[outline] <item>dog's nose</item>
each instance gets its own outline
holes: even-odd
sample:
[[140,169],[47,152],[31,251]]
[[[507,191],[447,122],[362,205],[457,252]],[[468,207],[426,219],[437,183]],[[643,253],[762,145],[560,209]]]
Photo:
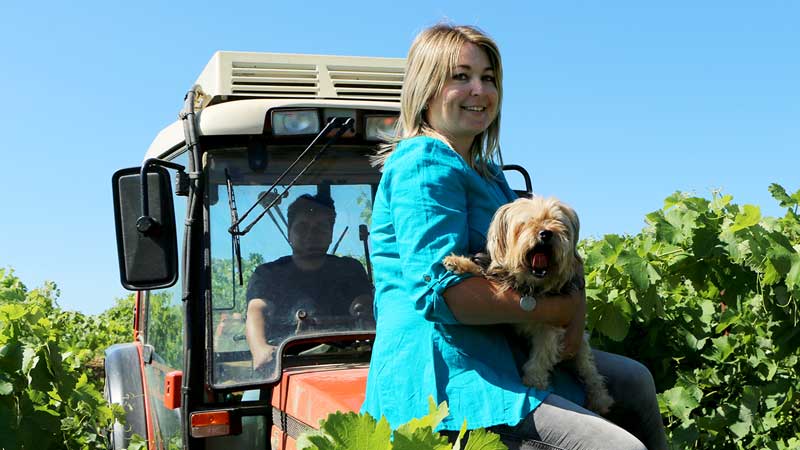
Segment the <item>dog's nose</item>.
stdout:
[[543,230],[539,232],[539,236],[542,241],[549,241],[552,237],[553,233],[549,230]]

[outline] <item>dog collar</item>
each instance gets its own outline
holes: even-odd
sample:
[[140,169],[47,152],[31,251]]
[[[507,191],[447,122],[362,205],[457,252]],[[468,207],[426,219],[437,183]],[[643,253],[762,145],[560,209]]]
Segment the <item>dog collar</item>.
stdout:
[[519,305],[522,310],[527,312],[531,312],[535,309],[537,304],[537,300],[532,296],[525,295],[520,298]]

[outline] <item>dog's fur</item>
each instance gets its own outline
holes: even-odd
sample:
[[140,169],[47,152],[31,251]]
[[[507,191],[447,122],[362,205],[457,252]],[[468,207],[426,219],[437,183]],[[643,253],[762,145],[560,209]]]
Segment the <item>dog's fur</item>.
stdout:
[[[531,199],[519,199],[500,208],[496,213],[490,225],[487,237],[488,267],[485,259],[452,255],[445,258],[443,262],[446,268],[456,273],[472,273],[500,282],[504,288],[513,288],[522,295],[531,295],[538,299],[544,294],[563,294],[575,289],[577,281],[581,279],[582,261],[576,247],[579,233],[579,219],[572,208],[553,198],[535,197]],[[537,322],[514,325],[516,331],[530,340],[531,348],[529,359],[523,366],[523,383],[544,391],[550,383],[550,373],[562,357],[564,329]],[[577,374],[586,386],[588,408],[602,414],[606,414],[614,401],[606,389],[605,380],[597,370],[587,338],[585,334],[583,342],[575,356],[574,363]]]

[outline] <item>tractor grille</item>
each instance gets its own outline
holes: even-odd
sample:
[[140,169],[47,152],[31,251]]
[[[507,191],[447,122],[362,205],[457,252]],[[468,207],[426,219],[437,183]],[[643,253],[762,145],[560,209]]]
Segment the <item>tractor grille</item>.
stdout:
[[404,73],[402,68],[382,67],[372,67],[368,68],[353,66],[344,66],[328,65],[327,69],[337,97],[338,98],[388,100],[399,101]]
[[231,65],[231,92],[235,95],[266,97],[312,98],[317,96],[319,89],[319,78],[317,68],[314,64],[291,64],[271,63],[241,62],[233,61]]
[[217,52],[201,74],[197,81],[205,95],[202,106],[241,98],[292,98],[360,100],[390,102],[399,102],[404,73],[404,60],[399,58],[381,58],[265,53],[231,52]]

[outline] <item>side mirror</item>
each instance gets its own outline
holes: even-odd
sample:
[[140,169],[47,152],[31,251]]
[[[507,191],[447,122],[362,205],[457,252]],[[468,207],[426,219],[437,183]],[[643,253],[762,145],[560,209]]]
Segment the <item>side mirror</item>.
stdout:
[[[112,177],[116,234],[121,285],[128,290],[136,290],[166,288],[175,284],[178,278],[177,242],[173,200],[169,172],[163,167],[144,165],[144,171],[137,167],[118,170]],[[143,178],[147,180],[144,187],[141,182]]]

